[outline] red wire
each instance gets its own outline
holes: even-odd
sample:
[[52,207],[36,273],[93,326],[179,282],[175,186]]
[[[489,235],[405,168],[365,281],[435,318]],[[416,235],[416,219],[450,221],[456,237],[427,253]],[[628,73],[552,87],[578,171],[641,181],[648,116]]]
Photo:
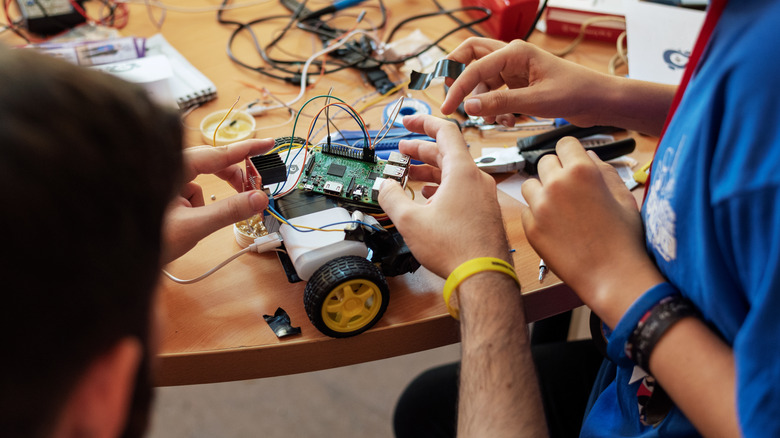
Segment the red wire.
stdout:
[[87,14],[85,10],[74,0],[69,0],[69,2],[74,9],[88,21],[97,22],[97,21],[90,18]]
[[[7,22],[7,26],[13,31],[27,39],[32,43],[38,43],[45,42],[53,38],[66,32],[66,31],[60,33],[46,38],[41,38],[35,37],[27,33],[27,35],[21,35],[18,26],[14,25],[13,21],[10,16],[10,7],[12,0],[3,0],[3,11]],[[123,3],[116,5],[113,14],[114,22],[111,27],[122,29],[128,24],[129,16],[127,4]],[[99,20],[95,20],[88,16],[85,10],[74,0],[69,0],[69,2],[76,12],[83,16],[86,20],[106,25],[107,20],[105,16]]]
[[28,43],[37,43],[44,42],[48,40],[48,38],[38,38],[33,36],[28,33],[27,35],[22,34],[18,26],[16,26],[10,16],[9,8],[12,0],[5,0],[3,6],[4,14],[6,18],[8,28],[15,33],[21,37],[27,40]]

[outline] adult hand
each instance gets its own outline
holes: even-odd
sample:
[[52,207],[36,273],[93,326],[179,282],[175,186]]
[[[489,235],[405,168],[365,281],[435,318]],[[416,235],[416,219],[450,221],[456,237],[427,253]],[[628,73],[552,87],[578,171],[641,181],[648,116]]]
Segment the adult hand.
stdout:
[[223,227],[248,218],[264,210],[268,204],[268,197],[261,191],[249,191],[206,205],[203,196],[202,188],[193,181],[199,174],[214,174],[227,182],[238,192],[243,192],[244,171],[239,163],[249,156],[260,155],[274,147],[274,139],[253,139],[218,147],[201,146],[184,149],[184,184],[179,194],[170,204],[164,221],[163,230],[164,249],[162,259],[163,263],[167,263],[179,257],[194,247],[202,238]]
[[477,168],[458,129],[453,123],[431,116],[408,116],[403,119],[404,125],[410,131],[426,134],[436,139],[436,143],[414,140],[400,141],[399,150],[427,164],[410,168],[410,179],[438,184],[437,190],[423,190],[428,200],[424,205],[410,200],[397,182],[389,180],[382,185],[378,201],[404,238],[411,251],[420,263],[436,274],[445,278],[461,263],[476,257],[497,257],[511,262],[509,251],[498,202],[495,181],[488,175]]
[[651,286],[665,281],[645,251],[642,222],[634,197],[625,186],[614,168],[600,160],[593,152],[585,151],[580,142],[570,136],[557,143],[556,154],[543,157],[538,164],[539,180],[531,179],[522,184],[522,193],[528,203],[521,213],[526,236],[531,244],[555,273],[575,291],[585,303],[613,328],[630,304]]
[[447,79],[450,88],[440,111],[448,115],[454,112],[458,105],[472,92],[476,93],[465,101],[464,110],[470,115],[483,117],[487,123],[499,122],[507,126],[513,126],[515,122],[514,112],[543,117],[564,117],[573,124],[580,126],[599,124],[599,108],[597,103],[610,89],[610,76],[602,74],[555,56],[529,43],[518,40],[508,43],[490,39],[473,37],[468,39],[448,55],[448,59],[467,64],[465,71],[455,80]]

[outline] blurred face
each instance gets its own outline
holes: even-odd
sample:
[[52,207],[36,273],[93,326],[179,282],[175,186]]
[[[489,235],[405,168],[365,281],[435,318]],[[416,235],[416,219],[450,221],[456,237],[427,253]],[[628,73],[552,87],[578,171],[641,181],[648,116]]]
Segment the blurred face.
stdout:
[[153,380],[157,366],[157,359],[164,321],[167,313],[159,292],[155,292],[152,301],[152,316],[150,320],[151,326],[149,332],[149,339],[145,341],[146,352],[141,360],[136,378],[136,384],[128,415],[128,419],[122,438],[139,438],[144,436],[147,431],[154,397]]

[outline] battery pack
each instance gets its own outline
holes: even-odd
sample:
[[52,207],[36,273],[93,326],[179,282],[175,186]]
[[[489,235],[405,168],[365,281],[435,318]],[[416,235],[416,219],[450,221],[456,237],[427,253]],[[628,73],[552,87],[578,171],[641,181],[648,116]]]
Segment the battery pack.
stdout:
[[[22,17],[22,26],[30,32],[39,35],[52,35],[66,31],[78,25],[86,22],[86,18],[75,9],[69,0],[17,0],[16,2]],[[83,0],[76,0],[75,2],[79,7],[83,7]]]

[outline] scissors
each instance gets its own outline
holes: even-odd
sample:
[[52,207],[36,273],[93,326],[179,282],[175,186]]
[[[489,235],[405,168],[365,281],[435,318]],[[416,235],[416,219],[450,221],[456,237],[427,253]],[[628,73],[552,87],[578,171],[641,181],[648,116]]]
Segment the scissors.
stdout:
[[[566,136],[571,136],[581,139],[595,135],[610,133],[618,130],[618,128],[601,126],[597,126],[585,128],[580,128],[573,125],[567,125],[538,135],[517,139],[517,147],[512,147],[484,155],[475,159],[478,168],[488,173],[498,173],[520,171],[533,175],[537,174],[537,165],[542,156],[555,153],[555,146],[560,139]],[[634,151],[636,143],[631,137],[623,140],[587,146],[584,149],[593,151],[603,160],[610,160],[630,153]]]

